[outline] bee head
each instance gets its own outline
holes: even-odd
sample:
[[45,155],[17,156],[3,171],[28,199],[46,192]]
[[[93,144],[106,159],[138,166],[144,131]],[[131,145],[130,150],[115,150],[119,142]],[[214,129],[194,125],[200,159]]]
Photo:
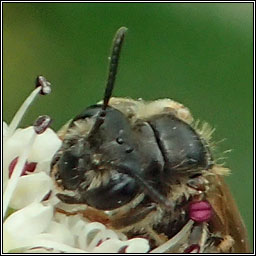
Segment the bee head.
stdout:
[[109,74],[102,104],[94,105],[87,108],[80,114],[73,119],[69,126],[60,151],[56,154],[55,159],[52,164],[58,170],[55,174],[55,178],[65,190],[79,191],[79,195],[68,199],[64,195],[59,194],[60,199],[64,201],[69,201],[69,203],[85,203],[99,209],[113,209],[119,207],[133,199],[138,192],[139,187],[133,178],[126,174],[116,171],[117,167],[117,161],[120,162],[124,160],[126,154],[131,153],[135,148],[124,141],[131,143],[130,127],[127,118],[119,111],[109,106],[108,103],[112,93],[116,76],[120,52],[126,30],[126,27],[121,27],[116,34],[113,43],[109,66]]
[[109,72],[107,83],[102,104],[94,105],[87,108],[80,114],[74,118],[70,124],[63,142],[62,147],[56,155],[52,165],[56,166],[55,179],[67,190],[75,191],[77,195],[70,197],[62,194],[58,194],[60,199],[69,203],[85,203],[100,210],[108,210],[117,208],[134,199],[137,194],[144,191],[155,201],[159,202],[165,206],[170,207],[165,198],[152,188],[144,178],[145,172],[135,136],[128,119],[122,112],[108,105],[113,89],[118,65],[119,57],[125,33],[127,29],[123,27],[117,31],[114,39],[111,57],[110,56]]

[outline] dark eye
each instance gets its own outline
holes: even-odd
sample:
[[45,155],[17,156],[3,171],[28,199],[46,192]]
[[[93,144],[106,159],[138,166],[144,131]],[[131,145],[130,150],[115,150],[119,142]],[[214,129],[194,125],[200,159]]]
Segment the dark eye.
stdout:
[[153,129],[158,141],[158,144],[164,157],[166,166],[165,167],[169,170],[193,170],[205,168],[205,169],[209,168],[210,160],[211,156],[209,150],[203,142],[201,138],[191,126],[173,116],[167,115],[163,115],[161,116],[157,116],[154,120],[150,121],[150,124]]
[[72,190],[76,189],[80,182],[80,175],[79,171],[80,159],[76,156],[70,151],[65,151],[58,161],[57,166],[58,170],[59,170],[58,174],[58,178],[62,181],[62,185],[66,188],[64,189]]
[[111,210],[122,206],[131,201],[135,197],[138,192],[138,187],[134,179],[125,174],[119,173],[113,176],[107,184],[103,186],[100,186],[96,188],[85,191],[81,191],[83,198],[87,204],[98,209],[105,210]]

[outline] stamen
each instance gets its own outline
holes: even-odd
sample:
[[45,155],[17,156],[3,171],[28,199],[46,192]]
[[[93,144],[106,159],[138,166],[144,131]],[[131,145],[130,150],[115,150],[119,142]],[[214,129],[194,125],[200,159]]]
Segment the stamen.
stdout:
[[49,126],[51,120],[50,117],[46,116],[41,116],[35,121],[34,128],[35,133],[32,133],[31,137],[28,140],[28,144],[24,148],[24,150],[19,158],[11,176],[11,177],[8,181],[6,189],[3,196],[3,218],[5,215],[7,210],[14,191],[17,185],[19,177],[21,176],[30,152],[35,141],[37,135],[43,133]]
[[21,155],[18,160],[16,165],[14,169],[11,177],[8,181],[6,189],[3,196],[3,218],[5,215],[7,210],[14,191],[17,185],[19,177],[20,177],[23,171],[27,159],[31,149],[36,137],[36,133],[33,133],[28,141],[29,141],[27,147],[26,145],[23,152]]
[[200,246],[198,244],[194,244],[185,249],[184,253],[199,253],[200,249]]
[[37,164],[36,162],[27,162],[25,166],[26,173],[27,172],[34,172],[36,168]]
[[16,130],[24,115],[27,110],[38,94],[40,92],[41,88],[38,87],[33,91],[32,92],[24,102],[17,112],[16,113],[9,126],[7,136],[8,137],[12,136],[15,130]]
[[97,244],[96,247],[100,246],[103,242],[103,241],[104,240],[100,239]]
[[122,247],[121,247],[118,252],[118,254],[126,253],[126,249],[129,247],[126,245]]
[[42,95],[46,95],[50,93],[51,91],[51,84],[50,82],[46,80],[46,78],[42,76],[38,76],[36,79],[36,87],[40,87],[41,89],[40,94]]
[[52,195],[52,191],[49,191],[41,201],[47,201],[50,197]]
[[38,134],[42,134],[50,125],[52,120],[49,116],[45,115],[41,116],[40,115],[36,121],[35,121],[33,125],[34,129],[34,131]]
[[[10,178],[13,172],[18,160],[18,157],[17,157],[13,159],[10,164],[8,170],[9,168],[9,178]],[[24,168],[21,175],[24,175],[25,171],[24,169],[26,168]]]
[[[22,172],[20,176],[27,175],[27,172],[34,172],[35,168],[36,168],[37,164],[36,162],[26,162]],[[17,157],[13,159],[9,166],[9,178],[11,177],[18,160],[19,157]]]
[[50,84],[44,77],[40,76],[37,79],[36,88],[27,98],[16,113],[9,126],[7,134],[7,138],[13,135],[13,134],[17,128],[23,117],[25,113],[36,97],[40,92],[43,95],[49,94],[51,90],[50,85]]

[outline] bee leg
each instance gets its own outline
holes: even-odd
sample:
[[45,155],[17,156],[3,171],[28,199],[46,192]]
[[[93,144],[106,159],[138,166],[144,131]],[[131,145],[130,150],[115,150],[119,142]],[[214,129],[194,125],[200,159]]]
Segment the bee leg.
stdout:
[[232,250],[234,243],[234,239],[229,235],[228,235],[224,236],[224,237],[220,243],[217,247],[219,253],[228,253],[232,252]]
[[205,247],[208,236],[208,232],[207,223],[203,222],[205,223],[195,224],[193,227],[191,231],[191,233],[188,240],[188,246],[184,251],[184,253],[200,253],[204,252]]
[[155,246],[158,246],[164,243],[168,240],[168,237],[163,234],[161,234],[155,233],[157,232],[153,230],[151,226],[150,227],[149,225],[145,227],[145,231],[146,230],[148,235],[154,240]]
[[111,222],[112,227],[119,230],[124,229],[128,226],[138,225],[138,223],[146,218],[147,218],[150,213],[155,213],[156,208],[155,204],[153,204],[146,207],[144,209],[138,208],[133,209],[130,211],[124,214],[118,214],[112,217]]
[[232,237],[228,235],[224,236],[218,236],[210,233],[208,229],[208,224],[204,222],[204,223],[194,225],[191,232],[188,242],[188,246],[184,251],[184,253],[231,253],[234,243],[234,241]]
[[202,252],[207,253],[231,253],[233,252],[234,240],[230,235],[226,235],[224,236],[219,233],[215,234],[211,233],[209,233],[207,241]]
[[56,196],[63,202],[69,204],[80,204],[84,202],[81,202],[81,199],[74,196],[67,195],[58,193]]
[[220,235],[216,235],[216,234],[209,238],[209,239],[214,246],[215,246],[217,254],[218,253],[232,253],[232,251],[234,243],[234,239],[229,235],[222,236]]
[[105,225],[106,226],[108,226],[110,222],[109,216],[103,211],[100,211],[93,208],[89,206],[88,206],[82,213],[84,217],[88,220],[92,222],[99,222]]
[[[188,248],[188,244],[189,238],[191,234],[192,230],[194,226],[194,221],[190,220],[184,225],[184,226],[177,234],[167,241],[151,251],[151,253],[184,253],[184,248]],[[195,250],[192,250],[188,252],[192,252]]]

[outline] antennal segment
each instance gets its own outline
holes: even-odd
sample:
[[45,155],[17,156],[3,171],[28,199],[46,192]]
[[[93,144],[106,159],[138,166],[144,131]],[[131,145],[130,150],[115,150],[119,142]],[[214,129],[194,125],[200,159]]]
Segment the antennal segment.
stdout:
[[107,83],[104,96],[102,110],[105,110],[107,107],[110,97],[111,97],[115,81],[118,66],[119,58],[120,54],[123,43],[124,37],[127,30],[127,28],[126,27],[123,27],[119,28],[115,35],[113,42],[112,50],[109,65],[109,71],[108,76]]
[[115,81],[118,66],[119,58],[124,38],[125,33],[128,29],[125,27],[120,27],[114,36],[112,50],[109,65],[109,70],[106,88],[105,90],[102,108],[97,115],[95,122],[88,136],[88,140],[93,140],[99,128],[103,123],[105,118],[106,113],[106,109],[108,105],[109,100],[112,94],[113,89]]

